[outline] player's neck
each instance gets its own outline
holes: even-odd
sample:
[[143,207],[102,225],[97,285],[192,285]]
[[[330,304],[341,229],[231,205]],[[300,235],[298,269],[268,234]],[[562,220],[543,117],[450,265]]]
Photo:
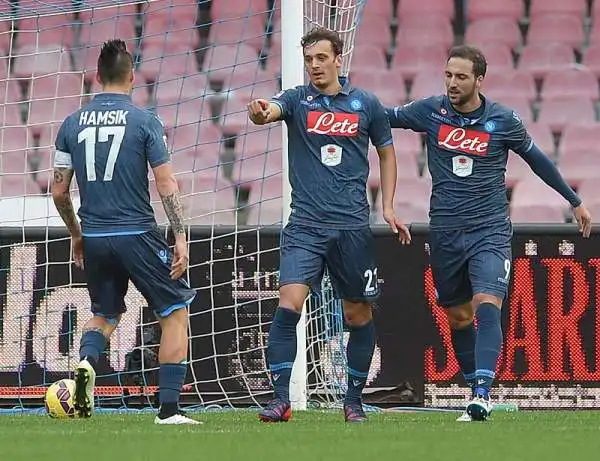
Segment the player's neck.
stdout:
[[102,90],[102,92],[107,93],[115,93],[119,94],[130,95],[130,89],[122,86],[116,85],[105,85]]
[[463,114],[467,114],[475,111],[480,108],[483,103],[478,93],[477,95],[467,102],[459,106],[455,105],[452,106],[456,112]]
[[331,96],[338,94],[342,89],[343,88],[338,79],[336,81],[331,83],[330,85],[318,87],[318,86],[313,85],[319,92],[320,93],[324,95]]

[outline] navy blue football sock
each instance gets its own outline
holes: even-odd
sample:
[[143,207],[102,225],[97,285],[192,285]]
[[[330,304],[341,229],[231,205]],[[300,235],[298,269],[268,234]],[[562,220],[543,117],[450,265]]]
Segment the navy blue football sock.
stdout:
[[170,364],[160,364],[159,373],[159,398],[161,417],[167,417],[172,416],[178,411],[180,394],[184,383],[187,371],[187,364],[183,363],[172,363]]
[[272,324],[269,332],[268,347],[268,360],[276,398],[289,401],[289,386],[292,368],[296,357],[297,342],[296,327],[300,318],[300,314],[290,309],[278,307],[275,312]]
[[484,393],[486,396],[493,383],[498,359],[501,349],[503,338],[501,326],[501,309],[490,303],[482,303],[477,309],[476,313],[477,323],[477,337],[475,349],[476,363],[476,393]]
[[95,368],[101,354],[104,350],[106,346],[106,338],[103,333],[97,330],[86,330],[82,335],[80,343],[80,360],[85,359]]
[[348,381],[348,387],[345,399],[345,403],[360,403],[363,389],[366,383],[375,345],[375,327],[372,320],[365,325],[358,327],[350,327],[350,334],[347,347]]
[[475,373],[476,369],[475,353],[476,335],[476,330],[472,321],[466,328],[458,329],[451,329],[451,335],[453,348],[462,373],[467,383],[471,389],[474,389],[476,382],[476,377]]

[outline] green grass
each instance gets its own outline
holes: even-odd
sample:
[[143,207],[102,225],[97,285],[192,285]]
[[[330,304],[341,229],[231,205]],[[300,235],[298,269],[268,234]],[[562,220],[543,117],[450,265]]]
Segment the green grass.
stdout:
[[362,425],[344,425],[341,413],[296,412],[293,419],[285,424],[262,424],[257,421],[255,413],[241,411],[193,415],[206,423],[200,426],[154,426],[152,415],[100,414],[88,420],[59,421],[40,416],[0,416],[0,459],[8,461],[34,461],[38,460],[67,461],[197,461],[261,461],[266,459],[287,460],[436,461],[472,460],[483,461],[569,461],[598,459],[600,451],[600,412],[541,412],[495,413],[492,420],[485,423],[457,423],[455,413],[384,413],[370,414],[370,421]]

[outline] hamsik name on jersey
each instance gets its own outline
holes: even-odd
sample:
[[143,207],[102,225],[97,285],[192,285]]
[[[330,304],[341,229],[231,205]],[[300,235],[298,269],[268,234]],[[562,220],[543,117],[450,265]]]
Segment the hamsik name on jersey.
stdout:
[[127,121],[128,110],[111,110],[109,111],[82,111],[79,116],[79,125],[125,125]]

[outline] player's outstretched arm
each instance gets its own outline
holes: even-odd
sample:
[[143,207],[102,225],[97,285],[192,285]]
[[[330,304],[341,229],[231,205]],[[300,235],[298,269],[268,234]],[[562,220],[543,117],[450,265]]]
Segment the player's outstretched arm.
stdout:
[[574,209],[574,213],[580,230],[585,238],[590,236],[592,224],[592,217],[580,198],[573,190],[564,179],[555,165],[532,141],[528,149],[517,153],[526,161],[534,173],[547,184],[563,196],[571,205]]
[[399,238],[402,244],[410,243],[411,238],[409,230],[401,220],[396,217],[393,204],[397,179],[397,163],[394,146],[392,143],[377,148],[380,162],[380,175],[382,198],[383,214],[386,221],[395,233],[399,235]]
[[181,277],[187,268],[189,258],[188,256],[187,243],[183,218],[183,207],[180,199],[178,183],[175,178],[171,163],[165,163],[161,165],[153,168],[157,190],[161,198],[164,209],[169,221],[175,240],[174,258],[171,270],[171,275],[172,279],[177,279]]
[[255,125],[262,125],[281,120],[282,112],[281,107],[277,104],[268,101],[264,99],[254,99],[247,104],[249,118]]
[[75,263],[78,267],[83,268],[83,245],[81,228],[76,216],[71,198],[69,189],[73,174],[73,169],[66,167],[55,167],[53,181],[51,189],[53,201],[72,238],[72,244]]

